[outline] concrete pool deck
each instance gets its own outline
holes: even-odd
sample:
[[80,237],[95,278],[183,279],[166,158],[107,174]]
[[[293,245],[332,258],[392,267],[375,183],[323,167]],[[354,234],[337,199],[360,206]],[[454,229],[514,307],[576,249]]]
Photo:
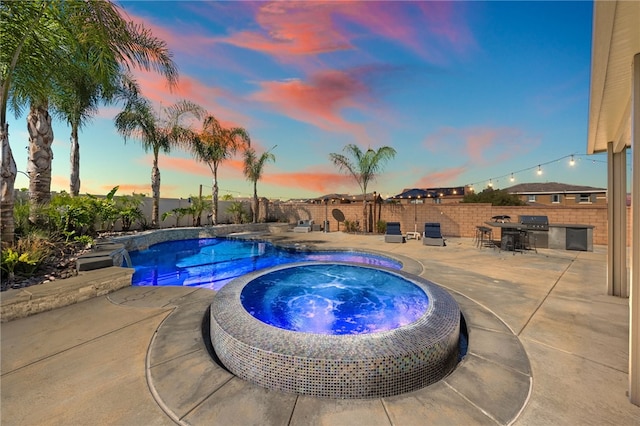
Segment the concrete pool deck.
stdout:
[[387,253],[404,261],[405,270],[430,280],[450,290],[460,305],[470,332],[469,354],[452,375],[430,387],[400,396],[367,400],[330,400],[281,393],[252,386],[217,366],[209,357],[201,331],[203,316],[215,293],[209,290],[177,287],[129,287],[79,303],[1,324],[0,422],[4,425],[83,424],[153,425],[187,424],[256,425],[327,425],[502,424],[529,425],[554,424],[633,425],[640,419],[640,408],[628,402],[628,299],[606,296],[606,247],[595,246],[594,252],[544,250],[522,254],[475,247],[470,239],[448,238],[446,247],[423,246],[418,239],[402,244],[384,243],[384,236],[313,232],[304,234],[290,232],[273,236],[273,242],[320,249],[339,248]]

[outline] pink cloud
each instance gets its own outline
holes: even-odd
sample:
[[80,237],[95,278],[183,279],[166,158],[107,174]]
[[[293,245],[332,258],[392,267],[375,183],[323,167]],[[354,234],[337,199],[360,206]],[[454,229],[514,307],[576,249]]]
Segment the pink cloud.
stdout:
[[[209,61],[215,61],[216,67],[233,72],[238,75],[243,75],[253,79],[254,71],[252,67],[247,68],[237,61],[234,55],[230,55],[216,37],[203,36],[208,30],[196,24],[192,21],[186,22],[172,22],[172,28],[162,26],[144,17],[133,15],[128,15],[133,22],[143,25],[151,30],[153,34],[161,40],[165,41],[171,52],[176,53],[174,60],[180,64],[187,62],[200,65]],[[233,2],[232,8],[228,8],[223,2],[185,2],[180,6],[192,10],[192,13],[208,17],[212,22],[223,20],[227,25],[241,14],[245,14],[248,19],[252,19],[255,7],[249,2]],[[184,74],[180,73],[180,80],[184,80]]]
[[251,119],[233,110],[228,108],[215,101],[216,99],[234,97],[224,90],[203,83],[198,80],[185,75],[181,75],[178,86],[172,90],[169,90],[163,77],[157,74],[144,71],[135,71],[136,78],[141,88],[142,95],[157,104],[168,106],[184,99],[187,99],[203,107],[208,111],[215,111],[216,117],[219,120],[225,125],[232,123],[247,123]]
[[[255,18],[261,29],[256,31],[242,31],[217,40],[240,47],[270,54],[278,57],[316,55],[323,53],[357,49],[353,41],[366,36],[348,23],[354,24],[370,32],[391,40],[434,62],[441,62],[450,51],[463,52],[476,44],[464,20],[462,5],[443,2],[301,2],[266,2],[256,9]],[[426,32],[427,36],[420,36]]]
[[205,163],[197,161],[191,158],[183,158],[163,155],[159,160],[159,166],[160,170],[171,170],[201,176],[210,177],[213,175]]
[[[107,193],[116,186],[120,186],[115,196],[122,195],[130,195],[134,193],[139,194],[145,194],[150,197],[151,193],[151,184],[129,184],[124,183],[120,184],[114,184],[102,185],[101,188],[105,193]],[[175,188],[170,185],[163,185],[161,188],[161,196],[162,192],[172,190]]]
[[341,187],[354,183],[351,177],[335,173],[321,172],[313,172],[308,171],[304,172],[281,173],[269,174],[265,174],[263,178],[260,182],[276,185],[282,187],[301,189],[313,192],[322,192],[326,193],[334,191],[336,187]]
[[353,133],[363,137],[365,131],[362,126],[350,123],[345,120],[339,115],[342,110],[349,108],[364,109],[363,100],[369,96],[369,89],[347,72],[329,70],[316,73],[306,82],[299,80],[292,80],[280,82],[264,82],[260,84],[261,90],[251,97],[258,101],[268,103],[280,112],[294,119],[312,124],[326,130]]
[[488,127],[476,127],[460,129],[449,127],[442,127],[435,133],[428,136],[424,142],[424,147],[433,152],[456,152],[458,156],[465,156],[475,165],[486,165],[499,163],[532,150],[540,143],[538,139],[525,135],[521,129],[505,127],[492,128]]
[[465,165],[460,167],[457,167],[434,172],[429,173],[421,177],[414,185],[416,187],[423,188],[444,186],[448,186],[454,184],[459,181],[459,177],[469,169]]
[[271,2],[264,4],[256,10],[256,20],[263,30],[262,32],[241,31],[228,37],[219,38],[220,41],[236,46],[280,56],[317,54],[341,50],[347,50],[352,48],[348,40],[335,26],[331,15],[339,3],[309,2]]
[[[259,185],[270,184],[282,187],[302,189],[310,191],[331,192],[338,186],[354,185],[352,177],[342,174],[327,172],[321,170],[311,169],[310,170],[287,173],[275,172],[267,170],[259,182]],[[171,170],[201,176],[212,179],[212,173],[205,164],[191,159],[163,156],[160,163],[161,170]],[[240,179],[245,180],[243,173],[243,160],[236,158],[232,158],[223,162],[219,171],[219,184],[223,185],[224,179]]]
[[423,16],[427,19],[430,31],[444,40],[448,42],[448,46],[461,53],[469,48],[473,48],[477,45],[470,29],[464,21],[464,13],[461,13],[463,5],[459,3],[455,5],[451,2],[420,2],[416,5],[423,11]]

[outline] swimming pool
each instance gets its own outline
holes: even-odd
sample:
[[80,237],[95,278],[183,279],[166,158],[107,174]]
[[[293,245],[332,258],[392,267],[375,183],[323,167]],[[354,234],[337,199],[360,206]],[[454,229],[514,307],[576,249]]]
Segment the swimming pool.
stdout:
[[129,253],[132,265],[135,271],[132,280],[132,285],[141,286],[191,286],[219,290],[231,280],[254,271],[290,263],[308,261],[338,261],[385,267],[398,270],[402,268],[402,263],[390,258],[369,253],[349,251],[303,251],[274,246],[271,242],[239,240],[218,237],[169,241],[156,244],[144,250],[133,251]]

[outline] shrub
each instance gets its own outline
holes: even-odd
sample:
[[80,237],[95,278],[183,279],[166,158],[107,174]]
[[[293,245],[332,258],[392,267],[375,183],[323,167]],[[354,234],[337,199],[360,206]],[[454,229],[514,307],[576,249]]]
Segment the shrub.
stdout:
[[53,196],[49,205],[42,208],[42,214],[37,215],[44,218],[51,236],[63,236],[67,242],[75,235],[81,235],[95,233],[95,225],[98,219],[98,214],[99,210],[97,201],[95,197],[89,196],[71,197],[67,192],[62,192]]
[[231,203],[231,205],[227,208],[227,212],[232,215],[232,219],[234,224],[240,224],[247,220],[248,216],[244,210],[243,206],[241,202],[236,201]]
[[345,232],[349,233],[353,233],[360,232],[360,226],[359,221],[353,221],[345,220],[344,223],[345,228]]
[[193,214],[192,208],[180,207],[171,210],[163,213],[161,217],[162,221],[166,220],[168,217],[175,216],[176,218],[176,227],[180,226],[179,225],[179,222],[181,218],[189,214]]
[[26,235],[32,229],[32,225],[29,221],[29,204],[27,200],[20,197],[14,202],[14,212],[15,234],[18,236],[22,235]]
[[376,229],[377,233],[384,234],[386,233],[387,225],[386,221],[380,220],[376,222]]
[[18,239],[15,248],[10,247],[2,250],[1,263],[0,267],[8,276],[12,280],[15,274],[31,276],[37,269],[51,254],[53,245],[46,236],[33,232],[23,237]]
[[82,235],[80,236],[76,236],[73,241],[87,248],[91,247],[94,243],[94,238],[88,235]]
[[144,214],[142,211],[141,207],[144,201],[143,199],[143,195],[134,193],[130,196],[127,195],[116,197],[115,202],[115,207],[118,216],[121,221],[123,231],[129,231],[133,225],[141,223],[144,218]]

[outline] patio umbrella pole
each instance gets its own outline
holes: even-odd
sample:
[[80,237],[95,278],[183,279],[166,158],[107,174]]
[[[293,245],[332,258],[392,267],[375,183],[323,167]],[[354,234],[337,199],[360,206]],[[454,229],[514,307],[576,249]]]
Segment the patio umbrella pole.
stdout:
[[417,199],[415,199],[414,202],[414,233],[417,233]]

